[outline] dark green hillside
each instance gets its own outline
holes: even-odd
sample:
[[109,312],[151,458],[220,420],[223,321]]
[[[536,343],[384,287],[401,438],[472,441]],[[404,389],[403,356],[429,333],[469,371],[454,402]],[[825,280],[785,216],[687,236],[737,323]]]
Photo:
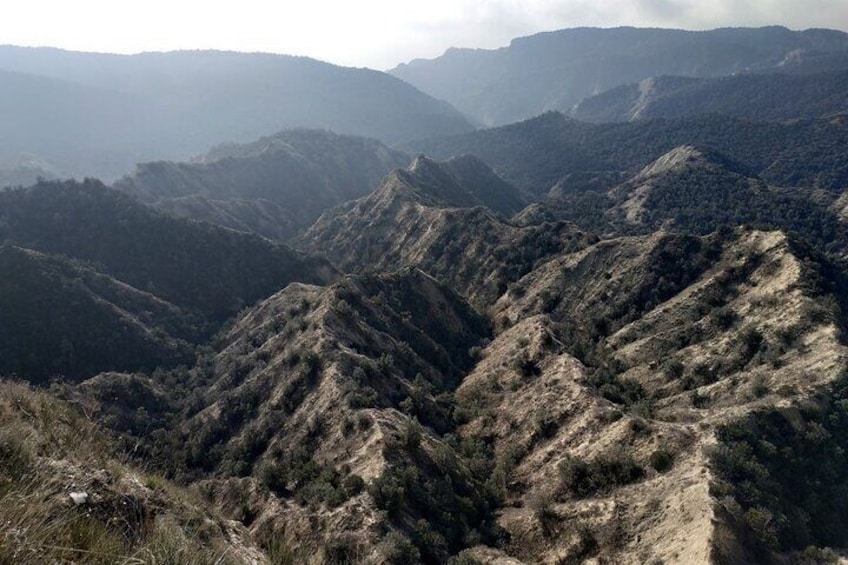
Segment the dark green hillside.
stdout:
[[[553,204],[554,208],[578,221],[581,215],[594,229],[622,231],[626,233],[647,233],[664,227],[695,234],[704,235],[728,226],[749,225],[767,229],[778,229],[798,235],[821,249],[841,253],[848,243],[848,230],[834,208],[835,195],[802,188],[786,188],[770,187],[759,178],[717,152],[687,146],[676,148],[660,158],[632,179],[609,192],[604,202],[592,201],[579,194],[566,194]],[[603,221],[592,222],[592,207],[613,206],[604,213]]]
[[133,174],[115,183],[115,188],[135,196],[173,215],[203,220],[279,240],[288,239],[307,227],[324,211],[345,201],[360,197],[377,186],[388,171],[409,164],[410,157],[373,139],[338,135],[327,131],[305,130],[287,130],[249,144],[232,144],[215,148],[199,162],[184,163],[158,162],[140,164]]
[[739,422],[719,427],[718,434],[719,444],[712,454],[712,463],[722,482],[716,486],[717,495],[731,495],[736,504],[731,507],[736,519],[750,528],[764,548],[770,550],[802,550],[810,546],[829,547],[842,547],[848,544],[848,527],[844,510],[848,504],[848,461],[846,455],[848,432],[848,379],[844,377],[820,393],[814,402],[801,403],[791,407],[757,411]]
[[470,134],[415,143],[410,149],[441,159],[468,153],[478,156],[503,177],[525,191],[538,195],[545,194],[564,177],[578,173],[635,172],[673,148],[682,145],[693,145],[716,149],[742,164],[770,184],[781,186],[799,186],[836,191],[848,187],[848,124],[843,120],[811,120],[784,124],[748,121],[714,115],[633,123],[589,124],[570,119],[559,113],[549,113],[520,123]]
[[0,251],[0,375],[13,375],[39,384],[54,376],[77,380],[108,369],[135,370],[153,370],[156,366],[190,362],[194,356],[189,342],[205,330],[202,322],[174,306],[92,270],[66,260],[11,246],[1,246]]
[[510,184],[506,182],[492,171],[490,167],[476,157],[469,155],[464,155],[449,160],[442,166],[452,175],[463,190],[469,192],[474,198],[485,206],[508,217],[522,209],[524,205],[522,195]]
[[129,197],[111,189],[94,180],[81,182],[45,182],[30,188],[0,193],[0,240],[47,253],[60,254],[93,264],[102,272],[185,309],[197,311],[212,319],[221,321],[256,301],[269,295],[294,280],[318,283],[326,282],[333,277],[333,270],[326,262],[305,256],[281,245],[275,245],[263,239],[234,232],[206,224],[169,218],[148,208]]

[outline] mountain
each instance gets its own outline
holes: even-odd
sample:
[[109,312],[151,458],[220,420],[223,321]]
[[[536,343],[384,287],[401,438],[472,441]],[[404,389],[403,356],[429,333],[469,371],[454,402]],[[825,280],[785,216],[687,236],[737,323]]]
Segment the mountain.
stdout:
[[771,185],[841,191],[848,181],[844,147],[848,147],[848,122],[838,117],[785,123],[759,122],[715,115],[609,124],[591,124],[575,120],[558,113],[547,114],[519,123],[458,136],[411,143],[407,150],[422,152],[436,159],[446,159],[456,155],[474,154],[488,164],[501,176],[525,192],[539,198],[554,188],[559,192],[599,187],[593,180],[616,183],[633,174],[676,147],[689,145],[716,150],[742,165]]
[[629,181],[609,191],[615,206],[607,212],[608,219],[625,231],[630,227],[645,231],[652,231],[662,226],[697,234],[708,234],[724,226],[755,225],[801,234],[807,242],[817,244],[823,249],[844,249],[848,241],[844,227],[832,209],[837,194],[801,188],[781,188],[769,186],[742,166],[714,151],[686,146],[674,149],[651,164]]
[[374,188],[390,170],[409,164],[410,157],[375,140],[312,130],[287,130],[248,144],[233,144],[217,147],[201,159],[186,163],[160,162],[140,164],[132,174],[117,181],[113,187],[136,197],[172,215],[201,220],[278,240],[287,240],[309,226],[326,210],[346,201],[361,197]]
[[498,178],[476,158],[464,157],[440,164],[420,155],[407,170],[396,170],[371,194],[326,213],[297,241],[306,249],[324,254],[343,270],[372,269],[387,271],[413,266],[450,285],[478,306],[484,307],[503,292],[508,284],[532,269],[537,262],[568,249],[578,248],[592,240],[591,236],[564,222],[525,226],[513,225],[484,204],[514,213],[521,198],[517,190]]
[[[646,225],[649,232],[657,229],[666,222],[697,223],[698,219],[690,219],[692,214],[702,213],[705,218],[713,219],[723,225],[736,225],[747,223],[739,218],[730,218],[725,215],[731,211],[745,212],[757,209],[750,204],[757,192],[765,190],[765,185],[747,174],[743,167],[733,162],[716,152],[691,146],[682,146],[673,149],[646,167],[629,181],[613,190],[617,206],[610,214],[618,221],[632,225]],[[705,229],[705,234],[716,230],[713,225]],[[685,212],[686,203],[691,203]]]
[[[154,135],[154,130],[146,131],[148,117],[131,94],[118,92],[106,86],[83,84],[59,77],[36,75],[23,70],[15,72],[0,64],[0,78],[4,87],[0,93],[0,120],[6,133],[0,141],[0,162],[17,161],[24,155],[43,164],[38,168],[46,168],[63,175],[94,176],[104,172],[114,176],[122,169],[130,169],[135,152],[132,132],[146,132],[147,137]],[[35,180],[30,177],[22,180],[29,181],[19,184],[31,184]],[[8,53],[8,48],[0,48],[0,52]]]
[[[848,540],[848,245],[848,118],[836,108],[838,83],[846,44],[842,32],[767,29],[700,32],[645,30],[571,30],[519,40],[496,55],[529,49],[528,72],[565,59],[528,47],[572,41],[575,67],[601,69],[662,63],[682,76],[643,84],[656,101],[725,84],[749,85],[751,118],[713,113],[590,124],[553,111],[507,126],[404,143],[401,153],[372,138],[295,128],[247,143],[237,135],[191,162],[148,162],[110,188],[96,180],[50,181],[0,192],[0,563],[80,562],[386,564],[657,563],[836,563]],[[250,130],[252,102],[238,100],[243,87],[281,101],[281,66],[339,71],[302,59],[200,52],[126,57],[0,48],[0,60],[10,65],[10,100],[36,85],[49,120],[66,111],[50,102],[51,86],[66,96],[72,124],[86,101],[101,103],[104,117],[159,125],[154,116],[216,105],[224,121],[208,121],[202,132],[219,132],[240,120]],[[0,163],[14,173],[61,172],[54,160],[26,147]],[[633,111],[632,91],[624,89],[599,115]],[[777,86],[794,89],[797,106],[754,94]],[[96,149],[103,141],[94,130],[64,155]],[[207,114],[188,113],[183,124],[204,123]],[[332,91],[323,96],[362,94],[353,87]],[[124,117],[138,103],[155,109]],[[777,68],[795,75],[756,75]]]
[[0,189],[4,188],[20,186],[29,186],[36,183],[41,179],[50,180],[54,180],[57,178],[55,173],[48,164],[33,155],[21,154],[15,158],[0,165]]
[[[347,277],[325,288],[295,283],[242,314],[196,367],[155,374],[149,384],[120,385],[127,378],[112,375],[87,385],[99,399],[92,412],[117,422],[121,400],[97,391],[125,385],[136,397],[154,399],[174,383],[200,381],[164,419],[154,410],[133,416],[129,440],[139,455],[183,481],[200,481],[209,498],[261,540],[273,532],[295,560],[350,561],[377,554],[383,561],[438,563],[459,552],[466,559],[517,561],[560,560],[751,562],[830,542],[844,521],[836,511],[843,495],[821,478],[838,463],[845,436],[824,434],[803,453],[829,465],[804,479],[810,496],[778,508],[768,494],[781,486],[761,482],[758,508],[751,505],[749,472],[785,479],[802,433],[839,429],[843,407],[828,405],[826,396],[845,370],[848,353],[841,330],[847,282],[837,267],[784,233],[741,229],[700,237],[661,232],[594,242],[539,264],[493,303],[486,319],[449,288],[418,270]],[[833,519],[833,529],[809,529],[797,541],[782,533],[773,547],[757,519],[765,512],[784,512],[817,524]],[[747,445],[756,452],[758,467],[740,466]],[[757,443],[763,433],[786,452]],[[799,428],[774,428],[782,421],[799,423]],[[834,497],[832,505],[817,494],[826,492]]]
[[29,188],[0,192],[0,239],[17,246],[51,254],[63,255],[92,265],[101,272],[190,312],[199,314],[208,320],[220,322],[233,315],[242,308],[266,297],[293,280],[317,283],[327,282],[335,276],[333,268],[321,260],[306,256],[258,237],[234,232],[206,224],[167,217],[94,180],[82,182],[44,182]]
[[637,83],[647,78],[666,75],[689,77],[714,77],[746,72],[800,72],[806,70],[841,70],[848,67],[848,35],[838,31],[817,29],[793,31],[780,27],[748,28],[729,28],[695,32],[682,30],[621,27],[610,29],[585,28],[567,29],[514,39],[509,46],[494,50],[472,49],[450,49],[442,56],[432,60],[417,60],[397,66],[391,73],[431,95],[449,102],[462,112],[489,126],[500,125],[525,119],[547,111],[566,111],[583,99],[622,85]]
[[324,288],[295,283],[240,316],[222,339],[216,353],[204,370],[209,380],[193,410],[184,413],[175,429],[159,429],[151,446],[152,456],[178,475],[203,478],[214,501],[248,519],[251,532],[272,532],[290,549],[295,562],[316,554],[318,562],[345,562],[374,551],[381,562],[441,562],[476,540],[493,541],[491,494],[486,490],[483,470],[469,466],[461,452],[444,436],[453,428],[451,392],[474,361],[469,351],[490,333],[487,321],[452,291],[421,272],[409,268],[396,274],[346,278]]
[[0,100],[0,116],[6,134],[0,144],[0,161],[13,158],[23,151],[40,156],[62,175],[89,176],[112,179],[126,173],[138,162],[163,159],[185,159],[218,143],[247,141],[288,127],[327,128],[342,134],[362,135],[393,143],[424,137],[469,131],[473,126],[453,108],[382,72],[340,67],[306,58],[280,55],[203,51],[118,55],[72,52],[55,49],[0,46],[0,66],[4,87]]
[[[841,543],[842,406],[826,400],[845,397],[840,379],[848,364],[843,328],[848,289],[844,268],[795,235],[773,230],[723,227],[704,236],[710,222],[738,221],[735,212],[781,202],[781,191],[765,183],[749,165],[710,148],[677,146],[603,194],[610,206],[599,211],[614,231],[600,239],[557,217],[549,202],[519,209],[523,195],[472,156],[441,163],[419,155],[407,170],[396,169],[370,194],[326,212],[297,242],[327,254],[354,275],[339,277],[324,263],[297,254],[304,264],[258,302],[244,309],[182,367],[166,364],[147,374],[105,373],[55,389],[111,431],[130,456],[183,485],[194,485],[267,556],[284,554],[292,561],[340,562],[441,563],[450,559],[511,560],[744,562],[798,558],[797,551]],[[200,229],[221,249],[226,238],[282,253],[286,249],[260,238],[162,215],[91,180],[87,184],[53,183],[5,192],[3,226],[34,247],[70,218],[122,240],[121,225],[131,227],[146,249],[155,230],[169,241],[192,242],[189,231]],[[12,269],[27,274],[18,285],[37,295],[43,279],[69,290],[47,306],[61,329],[66,311],[77,317],[105,312],[104,331],[120,331],[116,306],[138,301],[154,334],[164,341],[179,332],[180,312],[204,312],[183,298],[164,304],[129,288],[115,297],[119,264],[110,253],[95,254],[67,227],[62,245],[89,260],[88,266],[11,247]],[[796,188],[794,198],[812,202],[838,219],[839,193]],[[52,218],[35,234],[23,231],[20,208],[30,209],[28,218]],[[802,470],[807,496],[792,495],[791,478]],[[824,466],[804,466],[797,453]],[[516,212],[509,220],[490,207]],[[86,205],[71,205],[82,193]]]
[[190,343],[198,340],[201,321],[175,306],[93,270],[65,259],[7,245],[0,247],[0,337],[0,374],[17,376],[32,382],[45,382],[49,377],[84,378],[109,369],[151,371],[158,366],[173,366],[194,361]]
[[621,86],[581,101],[568,113],[575,118],[591,122],[608,122],[680,117],[706,113],[721,114],[749,120],[785,120],[819,118],[848,111],[848,72],[842,71],[812,75],[788,75],[780,74],[746,75],[704,79],[665,76],[646,79],[637,84]]
[[[789,551],[829,543],[824,527],[804,530],[803,539],[791,542],[783,533],[772,547],[758,518],[776,510],[773,498],[754,513],[745,482],[754,470],[761,477],[778,477],[789,461],[798,461],[794,443],[791,421],[800,435],[811,432],[828,410],[827,392],[840,381],[847,357],[840,324],[845,285],[832,266],[779,232],[740,231],[701,239],[664,233],[605,241],[549,262],[527,276],[497,302],[494,315],[503,319],[503,327],[456,393],[457,401],[474,416],[459,433],[492,446],[505,495],[497,520],[512,541],[498,555],[533,561],[558,559],[577,563],[591,558],[626,563],[661,561],[696,563],[766,562],[776,550]],[[818,525],[829,518],[834,507],[811,494],[829,491],[824,480],[804,501],[784,507]],[[754,422],[774,422],[786,421],[783,436],[772,426],[769,444],[757,443],[755,461],[746,450],[767,428],[747,428],[749,414]],[[822,442],[807,444],[830,468],[841,455],[823,432]],[[750,436],[728,434],[729,422],[742,422]],[[811,471],[810,484],[829,471]],[[771,493],[773,483],[753,482]]]

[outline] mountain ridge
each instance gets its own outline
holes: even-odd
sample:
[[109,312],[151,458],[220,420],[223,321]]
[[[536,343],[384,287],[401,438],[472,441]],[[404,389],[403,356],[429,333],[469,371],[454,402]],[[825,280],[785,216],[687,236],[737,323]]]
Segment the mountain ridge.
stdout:
[[790,70],[803,67],[805,56],[813,60],[821,54],[836,54],[835,68],[847,68],[848,35],[832,30],[793,31],[777,26],[759,28],[726,28],[704,31],[694,31],[624,27],[612,28],[574,28],[542,33],[513,40],[509,46],[491,50],[452,50],[433,60],[417,60],[397,66],[391,73],[451,104],[490,127],[526,119],[549,110],[567,111],[582,99],[622,84],[634,83],[656,75],[719,76],[749,70]]
[[839,193],[847,182],[841,141],[848,133],[845,120],[835,119],[802,120],[784,123],[751,121],[716,114],[623,123],[592,124],[579,121],[557,112],[549,112],[525,121],[462,135],[413,143],[406,149],[426,153],[436,159],[445,159],[468,152],[479,157],[505,179],[536,198],[548,192],[565,177],[576,174],[593,176],[632,174],[675,147],[686,144],[717,149],[728,157],[743,164],[770,184],[788,187],[818,188]]
[[[452,50],[433,65],[456,61],[460,79],[478,84],[494,74],[509,83],[466,93],[482,116],[518,114],[540,105],[560,108],[583,91],[605,91],[609,82],[661,68],[691,76],[651,80],[601,96],[597,117],[633,113],[634,121],[590,123],[553,111],[510,125],[405,143],[405,153],[376,140],[319,130],[285,130],[256,139],[245,87],[269,104],[283,102],[281,64],[315,87],[289,84],[304,105],[280,109],[338,118],[352,107],[319,111],[328,100],[353,100],[393,115],[356,118],[403,138],[389,98],[373,90],[375,74],[344,71],[368,83],[339,88],[338,70],[304,59],[189,52],[122,57],[0,48],[0,64],[39,65],[53,83],[71,79],[145,95],[168,82],[168,96],[157,98],[213,133],[239,130],[192,161],[146,163],[111,188],[96,180],[47,182],[0,192],[0,524],[0,561],[405,565],[749,563],[836,564],[848,545],[848,160],[848,114],[839,113],[839,95],[801,109],[818,92],[840,91],[839,83],[815,74],[848,63],[848,34],[829,30],[797,32],[775,27],[703,31],[583,28],[519,38],[497,52]],[[793,85],[789,105],[746,92],[711,109],[744,108],[743,117],[698,112],[696,102],[716,85]],[[665,94],[695,93],[680,104],[694,115],[647,120]],[[54,168],[37,155],[8,159],[0,161],[34,172]],[[238,118],[203,124],[206,111],[220,104]],[[431,100],[437,131],[458,115]],[[199,131],[185,130],[184,142],[202,141]]]
[[[447,103],[434,99],[398,79],[377,71],[340,67],[304,57],[226,52],[191,51],[129,55],[108,55],[35,48],[0,47],[0,71],[30,74],[37,84],[23,84],[16,91],[5,90],[0,101],[0,115],[12,125],[0,150],[0,161],[24,152],[35,153],[65,176],[96,176],[110,181],[128,171],[137,162],[158,159],[186,159],[216,144],[247,141],[289,127],[331,128],[339,133],[376,137],[392,143],[449,132],[471,131],[472,125]],[[81,98],[55,94],[61,89],[42,86],[42,82],[61,84],[88,93]],[[25,146],[14,140],[31,140]],[[88,104],[89,97],[98,103]]]
[[362,196],[378,184],[385,175],[394,168],[407,165],[410,159],[405,153],[391,149],[378,141],[366,138],[340,135],[327,131],[299,129],[283,131],[247,144],[230,144],[214,148],[205,155],[186,163],[158,162],[140,164],[132,174],[122,178],[111,186],[175,216],[203,220],[282,241],[290,239],[309,226],[326,210],[345,201]]
[[744,75],[703,79],[666,76],[648,78],[637,84],[621,86],[581,101],[569,111],[570,115],[582,120],[594,122],[642,120],[660,118],[672,118],[701,113],[717,113],[753,120],[785,120],[826,117],[848,111],[848,100],[845,95],[848,72],[839,71],[812,75]]
[[[572,223],[560,222],[538,225],[514,225],[485,206],[474,195],[474,183],[464,183],[471,188],[463,189],[451,172],[451,162],[439,163],[420,156],[407,171],[396,170],[372,193],[326,213],[296,241],[304,249],[324,254],[344,270],[370,268],[392,271],[404,267],[414,266],[451,285],[476,306],[481,307],[503,292],[508,284],[532,268],[535,263],[564,250],[579,247],[592,240],[592,236],[577,229]],[[485,166],[483,178],[490,179],[495,174]],[[480,162],[474,159],[476,173]],[[510,186],[500,181],[499,186]]]

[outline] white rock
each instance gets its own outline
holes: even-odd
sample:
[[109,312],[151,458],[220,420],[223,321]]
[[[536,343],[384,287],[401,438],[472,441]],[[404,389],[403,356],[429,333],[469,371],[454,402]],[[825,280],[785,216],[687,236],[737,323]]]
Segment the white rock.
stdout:
[[86,503],[88,499],[88,494],[85,492],[71,492],[70,497],[75,505],[82,505]]

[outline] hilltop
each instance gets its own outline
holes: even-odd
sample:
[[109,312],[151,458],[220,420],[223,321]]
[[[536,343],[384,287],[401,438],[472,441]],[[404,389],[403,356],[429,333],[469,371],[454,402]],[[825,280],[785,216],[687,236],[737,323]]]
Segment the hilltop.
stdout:
[[313,223],[325,210],[369,193],[391,169],[408,165],[410,157],[375,140],[314,130],[288,130],[247,144],[230,144],[217,147],[201,158],[187,163],[163,162],[143,163],[131,174],[117,181],[113,187],[136,197],[172,215],[200,220],[282,241],[290,239]]
[[576,248],[591,240],[591,236],[564,222],[525,226],[513,224],[495,212],[492,208],[516,212],[522,197],[517,190],[495,176],[493,172],[476,159],[458,158],[441,164],[420,156],[408,169],[394,171],[369,195],[325,214],[298,240],[305,249],[324,254],[344,270],[374,269],[392,271],[403,267],[414,266],[447,283],[481,308],[504,292],[508,284],[532,269],[536,263],[565,250]]

